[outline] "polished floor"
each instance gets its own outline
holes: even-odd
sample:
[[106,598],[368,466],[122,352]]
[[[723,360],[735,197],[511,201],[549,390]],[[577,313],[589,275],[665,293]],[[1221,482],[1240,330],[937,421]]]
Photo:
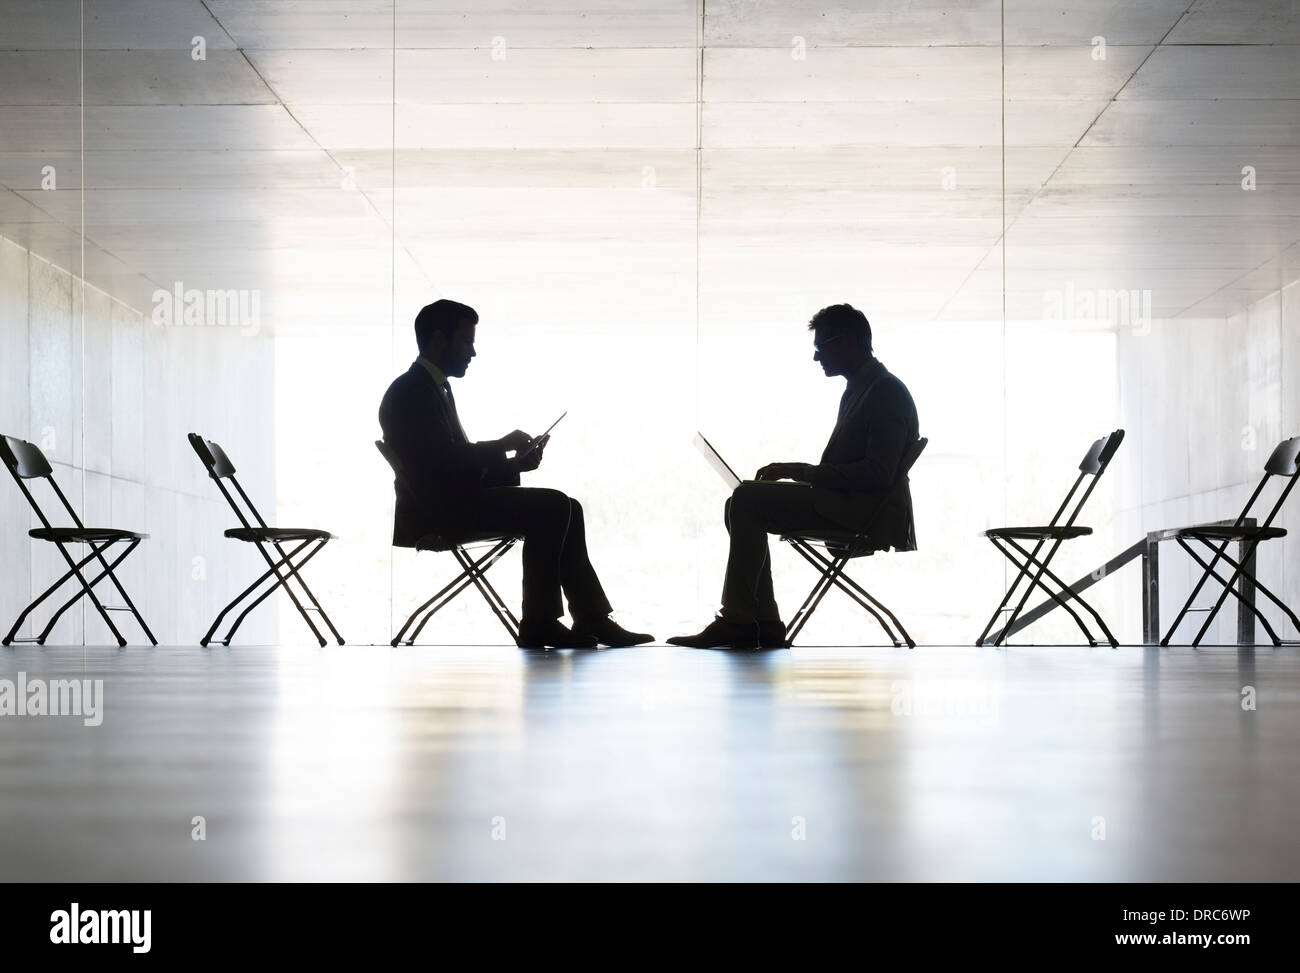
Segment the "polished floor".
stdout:
[[1300,879],[1300,655],[1296,649],[1011,648],[815,648],[743,654],[652,646],[630,650],[526,652],[504,647],[192,648],[25,648],[0,653],[0,679],[103,678],[103,722],[96,728],[75,717],[0,715],[0,880],[800,880],[1293,881]]

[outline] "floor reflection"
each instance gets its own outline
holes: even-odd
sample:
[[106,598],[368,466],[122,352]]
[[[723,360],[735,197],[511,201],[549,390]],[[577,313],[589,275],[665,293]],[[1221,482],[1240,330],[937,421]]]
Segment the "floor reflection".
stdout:
[[[478,646],[417,648],[13,649],[0,656],[0,676],[104,678],[106,718],[97,729],[66,718],[0,717],[0,876],[6,879],[543,880],[627,879],[812,880],[1296,880],[1300,848],[1290,823],[1300,788],[1294,739],[1300,726],[1300,660],[1291,650],[1021,649],[804,649],[770,652],[695,652],[666,647],[549,652]],[[196,816],[205,820],[205,841],[192,840]]]

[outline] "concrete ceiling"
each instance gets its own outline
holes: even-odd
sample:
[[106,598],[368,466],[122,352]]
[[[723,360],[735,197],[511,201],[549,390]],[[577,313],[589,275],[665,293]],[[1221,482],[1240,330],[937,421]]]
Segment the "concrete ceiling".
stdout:
[[[702,329],[785,328],[822,304],[848,299],[896,323],[1000,317],[1041,318],[1047,292],[1090,289],[1150,290],[1155,316],[1222,316],[1300,276],[1300,7],[1290,0],[1008,1],[1004,18],[993,0],[861,0],[832,8],[798,0],[706,3],[702,21],[695,0],[608,0],[590,7],[552,1],[491,10],[443,0],[287,0],[84,0],[45,0],[2,0],[0,25],[0,231],[97,285],[146,310],[155,287],[256,288],[273,327],[386,327],[438,293],[461,297],[500,320],[693,331],[698,308]],[[55,167],[58,188],[42,189],[42,167]],[[1254,166],[1257,189],[1242,190],[1243,166]],[[206,59],[191,57],[194,37],[205,41]]]

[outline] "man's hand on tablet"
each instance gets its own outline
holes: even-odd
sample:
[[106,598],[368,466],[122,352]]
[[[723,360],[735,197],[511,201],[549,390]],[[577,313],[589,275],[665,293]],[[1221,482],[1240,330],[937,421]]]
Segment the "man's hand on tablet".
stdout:
[[537,469],[541,462],[544,449],[550,438],[549,434],[538,439],[536,447],[526,452],[521,450],[511,461],[516,471],[522,473]]
[[523,431],[517,429],[498,441],[501,448],[507,452],[518,452],[528,447],[533,442],[532,437]]

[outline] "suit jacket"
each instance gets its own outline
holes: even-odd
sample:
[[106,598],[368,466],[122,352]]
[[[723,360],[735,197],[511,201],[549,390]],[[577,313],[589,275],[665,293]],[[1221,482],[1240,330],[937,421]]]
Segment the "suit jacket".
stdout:
[[496,442],[468,443],[452,406],[431,375],[418,361],[391,383],[380,404],[379,417],[385,440],[401,464],[403,475],[395,479],[394,545],[409,547],[431,532],[451,538],[471,532],[477,510],[477,501],[486,487],[519,485],[519,475],[511,468],[504,450]]
[[897,478],[900,463],[907,449],[920,437],[917,411],[907,387],[874,358],[860,372],[850,377],[842,399],[836,425],[819,464],[806,476],[812,486],[814,508],[822,515],[853,531],[864,529],[879,549],[916,550],[916,541],[908,477]]

